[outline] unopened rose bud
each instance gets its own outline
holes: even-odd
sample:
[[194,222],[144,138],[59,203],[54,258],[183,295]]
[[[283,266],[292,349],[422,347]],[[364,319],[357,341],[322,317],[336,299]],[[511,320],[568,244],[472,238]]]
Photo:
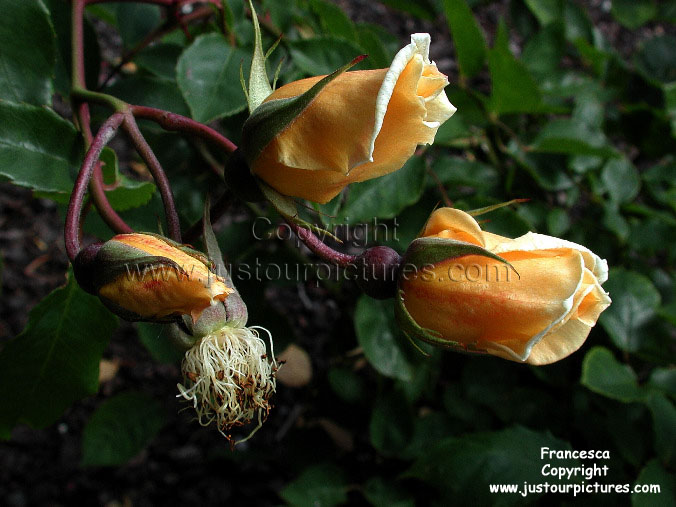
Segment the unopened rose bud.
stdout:
[[[430,35],[425,33],[411,35],[411,42],[398,52],[389,68],[384,69],[343,72],[332,81],[292,120],[270,111],[273,103],[282,104],[307,92],[325,76],[318,76],[293,82],[279,88],[270,94],[244,125],[242,145],[244,153],[253,173],[283,195],[299,197],[322,203],[328,202],[350,183],[371,179],[400,169],[420,144],[432,144],[438,128],[456,111],[443,90],[448,84],[448,79],[429,58]],[[280,122],[289,124],[267,143],[267,135]]]
[[[421,235],[424,240],[415,240],[404,258],[415,248],[418,258],[424,257],[426,244],[432,261],[422,269],[401,279],[399,284],[401,301],[407,313],[422,332],[418,336],[435,344],[464,351],[486,353],[514,361],[538,365],[553,363],[571,354],[583,344],[599,316],[612,302],[601,286],[608,274],[607,263],[585,247],[557,238],[531,233],[512,239],[483,231],[472,216],[458,209],[440,208],[431,215]],[[464,249],[464,254],[448,258],[438,255],[445,247]]]
[[169,322],[174,321],[182,315],[190,315],[195,322],[205,309],[225,299],[232,291],[221,277],[211,272],[208,260],[198,252],[155,234],[119,234],[99,247],[87,248],[78,256],[75,269],[76,275],[85,289],[97,295],[109,309],[126,320],[135,321]]

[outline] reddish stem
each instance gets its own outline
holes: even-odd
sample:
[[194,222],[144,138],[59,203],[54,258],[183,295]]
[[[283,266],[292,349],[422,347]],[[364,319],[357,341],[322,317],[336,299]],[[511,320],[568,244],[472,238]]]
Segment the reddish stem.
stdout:
[[[74,87],[86,88],[85,79],[83,30],[84,0],[73,0],[72,13],[72,79]],[[107,199],[103,186],[103,178],[100,163],[95,163],[93,178],[89,179],[91,196],[93,202],[104,222],[113,230],[119,234],[133,231],[117,213],[112,207]],[[82,101],[75,106],[77,120],[87,148],[91,145],[93,136],[91,131],[90,122],[89,105]]]
[[290,227],[309,249],[314,253],[323,259],[340,267],[347,267],[351,265],[355,265],[358,259],[358,256],[341,253],[331,248],[324,243],[310,230],[296,224],[289,220],[286,220]]
[[[94,138],[86,154],[71,195],[65,223],[65,245],[68,256],[72,262],[80,251],[79,227],[83,201],[87,187],[95,171],[101,152],[106,145],[114,136],[118,128],[125,118],[124,113],[115,113],[105,121]],[[129,228],[127,232],[133,232]]]
[[148,119],[155,122],[165,129],[171,131],[178,131],[190,133],[207,141],[212,142],[220,147],[230,154],[238,148],[235,144],[217,131],[201,123],[181,115],[163,110],[145,106],[132,105],[130,108],[132,114],[137,118]]
[[123,125],[125,131],[134,145],[137,151],[145,162],[154,178],[162,197],[168,228],[169,235],[174,241],[181,242],[181,233],[180,224],[171,188],[166,174],[151,148],[140,131],[131,112],[126,112]]

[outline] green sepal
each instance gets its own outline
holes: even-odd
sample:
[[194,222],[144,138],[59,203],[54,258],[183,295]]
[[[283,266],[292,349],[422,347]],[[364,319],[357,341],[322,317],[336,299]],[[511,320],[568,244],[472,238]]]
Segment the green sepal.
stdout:
[[262,37],[257,15],[253,5],[252,0],[248,0],[250,8],[254,31],[254,50],[251,63],[250,73],[248,87],[248,93],[245,89],[250,114],[254,112],[260,105],[273,91],[268,78],[266,70],[265,62],[267,58],[276,45],[276,43],[267,54],[263,54],[262,45]]
[[342,240],[329,231],[308,222],[300,218],[297,209],[295,200],[278,192],[261,180],[258,180],[258,184],[265,198],[275,209],[286,220],[321,235],[330,237],[339,243],[343,243]]
[[455,341],[443,339],[439,333],[433,330],[422,327],[415,321],[406,308],[404,300],[405,296],[404,292],[400,289],[395,300],[395,319],[399,327],[415,348],[425,355],[430,356],[415,343],[414,338],[444,349],[462,353],[475,354],[487,354],[487,350],[478,348],[470,344],[465,344]]
[[411,265],[419,268],[436,264],[451,259],[469,255],[477,255],[487,257],[498,261],[507,265],[518,275],[518,273],[510,263],[501,257],[491,252],[480,246],[469,243],[446,238],[430,237],[418,238],[411,243],[404,255],[402,265]]
[[246,305],[238,292],[224,263],[222,254],[212,227],[210,219],[210,204],[208,196],[204,207],[203,230],[203,237],[206,250],[209,257],[216,267],[218,275],[224,279],[227,286],[234,290],[226,298],[222,304],[216,305],[204,311],[202,315],[194,325],[193,332],[199,335],[204,335],[226,325],[236,327],[245,327],[248,319],[248,311]]
[[468,211],[466,213],[474,217],[508,206],[513,204],[517,204],[526,202],[530,199],[512,199],[512,200],[493,205],[488,206]]
[[367,55],[362,55],[320,80],[306,92],[296,97],[273,100],[260,104],[246,121],[243,127],[241,143],[245,158],[250,167],[270,142],[290,125],[310,104],[319,93],[332,81],[341,74],[364,59]]

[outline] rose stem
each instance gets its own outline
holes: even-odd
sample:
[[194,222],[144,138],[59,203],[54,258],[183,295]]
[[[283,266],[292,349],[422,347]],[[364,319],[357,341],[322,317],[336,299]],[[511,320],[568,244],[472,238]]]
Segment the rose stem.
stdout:
[[92,141],[86,154],[71,195],[65,223],[65,245],[68,256],[71,261],[75,259],[80,249],[79,227],[83,201],[86,189],[95,171],[102,150],[115,134],[118,128],[125,118],[123,113],[117,112],[107,119],[103,124]]
[[192,134],[200,138],[213,143],[229,153],[233,152],[238,148],[235,144],[227,138],[215,130],[201,123],[181,115],[163,110],[145,106],[131,105],[130,108],[131,113],[137,118],[152,120],[168,131],[178,131]]
[[149,145],[140,131],[133,115],[131,112],[127,112],[122,126],[140,155],[148,167],[158,187],[163,201],[165,214],[167,222],[169,235],[174,241],[181,242],[181,232],[179,219],[169,181],[160,163]]
[[[84,53],[83,28],[84,0],[73,0],[72,9],[72,34],[72,81],[73,85],[72,94],[77,122],[83,135],[86,148],[92,144],[92,134],[90,124],[89,106],[86,102],[75,100],[77,96],[77,90],[86,88],[84,76]],[[132,232],[132,230],[116,212],[108,202],[103,186],[103,179],[100,163],[96,160],[93,177],[88,179],[90,188],[91,198],[103,220],[114,231],[120,233]]]
[[358,256],[346,254],[337,251],[328,246],[323,242],[310,230],[294,223],[290,220],[286,220],[290,227],[309,249],[314,253],[323,259],[340,267],[346,267],[357,262]]

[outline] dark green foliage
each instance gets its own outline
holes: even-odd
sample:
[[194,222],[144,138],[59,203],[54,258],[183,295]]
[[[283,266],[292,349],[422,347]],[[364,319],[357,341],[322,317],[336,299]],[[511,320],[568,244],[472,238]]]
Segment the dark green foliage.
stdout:
[[[610,275],[605,287],[614,301],[578,352],[556,364],[537,368],[488,357],[475,357],[424,347],[430,358],[410,344],[396,326],[394,301],[376,301],[360,294],[349,277],[328,276],[316,260],[279,235],[279,216],[267,207],[238,205],[222,222],[214,224],[232,276],[249,308],[249,323],[269,328],[278,351],[294,341],[309,351],[315,372],[310,385],[293,390],[280,384],[270,421],[246,446],[233,451],[213,450],[209,462],[193,464],[195,474],[232,462],[247,473],[263,475],[257,486],[268,501],[300,506],[366,502],[375,506],[520,504],[673,505],[676,446],[676,154],[676,42],[673,34],[674,2],[614,0],[609,12],[589,11],[590,2],[519,0],[499,3],[456,0],[384,1],[373,4],[419,28],[444,15],[434,28],[446,30],[441,71],[450,75],[446,94],[459,111],[439,130],[435,144],[417,153],[400,171],[353,186],[315,212],[292,200],[281,202],[302,219],[329,227],[361,224],[358,248],[386,243],[403,254],[435,206],[450,204],[466,211],[524,197],[530,201],[479,217],[485,230],[514,237],[531,230],[581,243],[609,261]],[[70,83],[69,6],[59,0],[0,0],[0,177],[64,205],[83,155],[83,143],[73,125],[50,109],[55,90],[67,102]],[[42,429],[54,423],[74,402],[97,391],[97,367],[117,320],[71,279],[36,305],[22,334],[0,344],[0,437],[7,439],[18,422]],[[132,103],[166,109],[211,124],[239,145],[247,102],[238,75],[248,76],[254,33],[242,2],[229,0],[225,20],[214,15],[189,26],[190,39],[178,29],[134,55],[135,69],[105,83],[104,91]],[[269,48],[282,31],[281,44],[266,62],[271,77],[280,62],[279,85],[315,74],[329,74],[361,54],[370,54],[357,68],[384,68],[401,45],[393,26],[354,22],[329,0],[289,0],[257,3],[263,24],[263,48]],[[149,445],[164,423],[165,413],[182,407],[170,399],[154,400],[136,391],[105,399],[93,413],[83,435],[83,466],[122,465],[143,450],[173,455]],[[226,155],[208,143],[140,124],[170,177],[184,227],[199,218],[208,191],[214,201],[224,190],[223,182],[207,168],[222,169]],[[540,459],[540,448],[610,450],[609,476],[597,479],[602,484],[661,484],[660,495],[490,495],[488,484],[557,482],[541,475],[542,465],[577,466],[575,461]],[[104,173],[110,202],[133,227],[153,231],[163,210],[154,185],[129,171],[130,159],[104,150]],[[88,6],[89,19],[117,30],[127,51],[165,21],[158,6],[126,3]],[[159,326],[139,324],[136,331],[155,362],[177,364],[180,358]],[[85,25],[87,83],[98,76],[99,51],[90,24]],[[92,210],[84,230],[106,240],[111,234]],[[282,131],[313,97],[306,97],[275,128]],[[617,22],[622,37],[612,40],[597,21]],[[110,112],[98,106],[93,109],[94,127]],[[258,153],[269,140],[264,131],[252,144]],[[380,237],[375,221],[389,228]],[[192,425],[190,432],[216,431]]]

